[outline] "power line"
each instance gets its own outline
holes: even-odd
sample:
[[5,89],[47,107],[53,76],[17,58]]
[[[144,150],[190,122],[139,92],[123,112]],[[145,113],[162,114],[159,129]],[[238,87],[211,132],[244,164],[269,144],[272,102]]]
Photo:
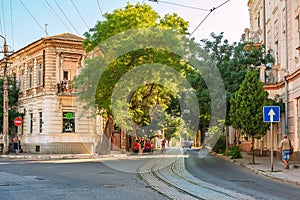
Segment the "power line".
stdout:
[[100,5],[99,0],[95,0],[97,1],[98,8],[101,14],[102,17],[103,15],[103,13]]
[[37,20],[31,13],[22,1],[23,0],[19,0],[19,1],[25,9],[27,11],[37,24],[43,31],[44,33],[45,31],[44,29]]
[[59,5],[56,0],[54,0],[55,3],[66,19],[75,31],[79,36],[80,34],[77,30],[73,25],[69,19]]
[[194,9],[204,11],[211,11],[208,9],[204,9],[192,6],[189,6],[181,4],[170,2],[162,1],[158,0],[160,1],[156,0],[148,0],[152,2],[162,3],[174,5],[186,8]]
[[198,25],[192,32],[190,35],[191,36],[200,26],[207,18],[212,12],[222,6],[230,1],[231,0],[228,0],[224,2],[223,3],[216,7],[214,7],[211,9],[210,10],[210,11],[205,17]]
[[2,20],[0,15],[0,34],[3,34],[2,29]]
[[12,0],[10,0],[10,11],[11,17],[10,15],[11,20],[10,18],[11,26],[11,30],[12,34],[11,32],[12,40],[12,47],[14,50],[14,34],[13,19],[13,11],[12,6],[13,8],[12,4]]
[[87,29],[89,29],[89,27],[80,13],[75,4],[73,1],[74,0],[71,0],[72,3],[78,14],[85,25],[86,25]]
[[45,1],[47,6],[49,6],[47,8],[49,9],[50,7],[50,11],[58,20],[59,21],[60,21],[65,28],[70,32],[72,32],[70,29],[61,17],[57,14],[55,10],[47,0],[43,0]]
[[1,0],[2,11],[3,25],[3,33],[6,38],[6,32],[5,19],[4,8],[4,4],[3,0]]

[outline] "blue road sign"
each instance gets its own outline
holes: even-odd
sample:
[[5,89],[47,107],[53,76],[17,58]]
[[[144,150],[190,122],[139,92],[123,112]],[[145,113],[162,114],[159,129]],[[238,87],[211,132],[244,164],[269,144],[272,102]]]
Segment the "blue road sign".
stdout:
[[280,122],[280,107],[278,106],[264,106],[263,109],[263,116],[264,122]]

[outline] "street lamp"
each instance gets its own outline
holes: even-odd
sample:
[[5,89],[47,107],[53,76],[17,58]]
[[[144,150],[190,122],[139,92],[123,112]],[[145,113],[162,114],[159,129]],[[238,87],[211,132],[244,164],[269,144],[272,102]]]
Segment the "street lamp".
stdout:
[[4,53],[4,64],[3,83],[3,144],[3,154],[8,154],[9,149],[8,130],[8,84],[7,73],[7,69],[8,57],[7,59],[8,48],[6,42],[6,38],[1,35],[0,36],[0,37],[4,39],[4,48],[2,53]]

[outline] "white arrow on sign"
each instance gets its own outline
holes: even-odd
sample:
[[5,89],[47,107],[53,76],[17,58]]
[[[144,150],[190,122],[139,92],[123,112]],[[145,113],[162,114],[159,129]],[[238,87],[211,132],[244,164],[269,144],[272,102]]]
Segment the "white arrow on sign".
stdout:
[[270,122],[273,122],[273,117],[276,115],[274,111],[272,110],[274,109],[270,109],[269,113],[268,114],[270,117]]

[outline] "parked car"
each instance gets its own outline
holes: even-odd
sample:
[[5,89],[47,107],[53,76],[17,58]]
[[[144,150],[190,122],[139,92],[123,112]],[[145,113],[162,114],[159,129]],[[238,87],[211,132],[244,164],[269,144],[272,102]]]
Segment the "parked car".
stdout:
[[133,151],[134,153],[138,153],[140,148],[140,141],[138,140],[137,139],[134,143],[133,147]]
[[191,148],[193,143],[191,142],[193,141],[184,141],[182,145],[182,148]]

